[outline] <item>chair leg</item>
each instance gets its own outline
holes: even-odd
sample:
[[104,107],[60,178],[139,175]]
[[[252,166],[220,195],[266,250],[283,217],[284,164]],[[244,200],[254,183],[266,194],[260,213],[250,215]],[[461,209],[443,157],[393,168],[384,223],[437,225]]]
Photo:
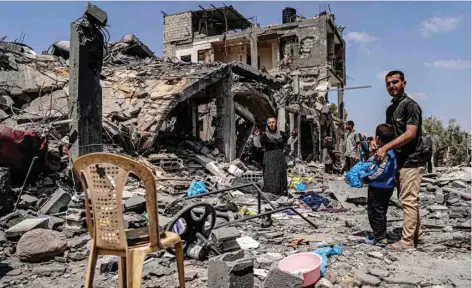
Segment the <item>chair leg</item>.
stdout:
[[176,256],[177,266],[179,281],[180,288],[185,288],[185,281],[184,264],[184,260],[183,247],[182,242],[178,242],[175,246]]
[[146,254],[144,250],[136,249],[127,251],[127,268],[126,266],[128,288],[141,288],[142,277],[143,271],[144,259]]
[[127,281],[126,262],[126,257],[119,257],[119,261],[118,280],[118,287],[121,288],[127,288]]
[[92,239],[88,263],[86,278],[85,288],[92,288],[93,286],[94,274],[96,266],[98,254],[97,248],[94,244],[93,240]]

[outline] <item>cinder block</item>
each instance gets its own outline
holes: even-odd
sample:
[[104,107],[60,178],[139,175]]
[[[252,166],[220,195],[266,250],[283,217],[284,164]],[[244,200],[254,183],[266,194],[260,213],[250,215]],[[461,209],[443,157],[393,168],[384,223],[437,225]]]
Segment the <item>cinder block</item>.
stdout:
[[254,259],[246,255],[243,250],[232,253],[228,253],[214,257],[209,260],[208,275],[208,288],[254,288]]

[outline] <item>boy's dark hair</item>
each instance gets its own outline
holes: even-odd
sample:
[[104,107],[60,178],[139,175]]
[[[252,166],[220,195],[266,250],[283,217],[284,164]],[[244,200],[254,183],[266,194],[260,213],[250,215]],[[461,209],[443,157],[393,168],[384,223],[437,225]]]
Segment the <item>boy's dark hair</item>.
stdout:
[[372,141],[375,139],[371,136],[370,135],[367,139],[367,141]]
[[381,141],[385,144],[389,143],[390,142],[394,139],[394,133],[393,126],[389,124],[381,124],[376,127],[376,136],[380,138]]
[[388,72],[385,77],[385,81],[388,77],[390,77],[394,75],[400,75],[400,78],[403,82],[405,79],[405,77],[403,72],[398,70],[395,70]]
[[346,124],[348,124],[350,126],[354,127],[354,122],[351,120],[347,121]]

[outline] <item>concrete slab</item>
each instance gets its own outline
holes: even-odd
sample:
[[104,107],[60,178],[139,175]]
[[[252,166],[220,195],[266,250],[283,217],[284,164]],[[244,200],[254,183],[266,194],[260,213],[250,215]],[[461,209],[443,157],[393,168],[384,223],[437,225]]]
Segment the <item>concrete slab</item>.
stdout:
[[5,232],[5,236],[10,239],[12,239],[20,237],[27,232],[32,230],[34,229],[41,228],[48,229],[48,223],[49,219],[47,218],[37,218],[33,219],[26,219],[7,230]]

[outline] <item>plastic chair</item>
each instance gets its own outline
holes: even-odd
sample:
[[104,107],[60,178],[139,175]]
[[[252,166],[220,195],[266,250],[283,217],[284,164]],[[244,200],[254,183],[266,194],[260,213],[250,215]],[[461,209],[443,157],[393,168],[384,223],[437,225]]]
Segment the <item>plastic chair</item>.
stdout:
[[[136,288],[141,287],[144,259],[147,254],[173,247],[175,248],[180,287],[185,288],[184,271],[184,258],[181,238],[176,233],[159,231],[157,208],[157,196],[154,178],[150,169],[139,163],[122,156],[105,153],[91,153],[78,158],[73,164],[73,168],[79,177],[83,188],[85,192],[86,214],[87,227],[92,239],[87,271],[85,288],[91,288],[93,283],[95,269],[98,255],[114,255],[119,257],[119,273],[118,277],[119,287]],[[124,231],[123,206],[122,196],[126,180],[131,172],[144,182],[146,193],[146,208],[149,222],[149,226],[144,228]]]

